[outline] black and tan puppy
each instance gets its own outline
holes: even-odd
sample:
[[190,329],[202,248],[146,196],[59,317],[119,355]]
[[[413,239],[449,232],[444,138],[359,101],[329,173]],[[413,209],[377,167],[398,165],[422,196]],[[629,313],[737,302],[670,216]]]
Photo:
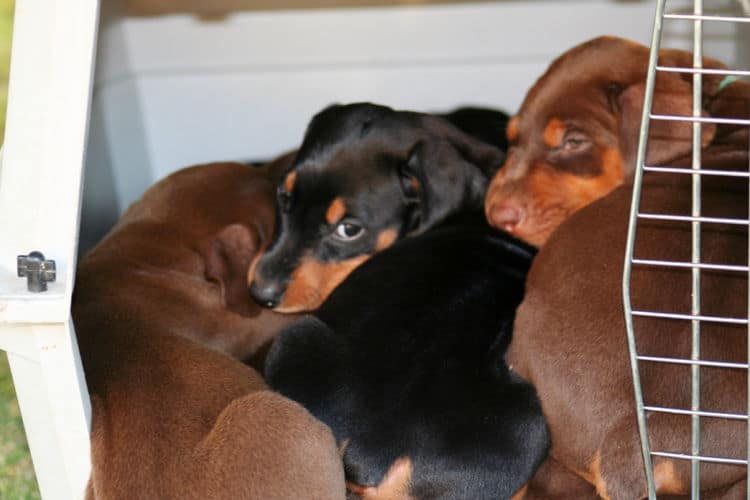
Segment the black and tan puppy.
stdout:
[[510,341],[515,310],[524,293],[524,280],[534,253],[532,248],[487,226],[481,214],[459,217],[424,234],[404,240],[364,263],[336,288],[319,310],[282,331],[266,361],[266,380],[277,391],[300,402],[331,428],[344,451],[345,468],[350,489],[367,499],[507,499],[523,486],[547,453],[548,432],[534,388],[510,371],[504,361],[504,353]]
[[480,208],[489,179],[504,160],[502,145],[493,146],[461,130],[459,126],[483,130],[488,122],[481,110],[470,110],[441,117],[392,109],[367,103],[329,106],[313,118],[291,169],[278,188],[279,221],[275,238],[264,254],[252,263],[248,276],[254,278],[250,288],[251,295],[260,303],[281,312],[295,312],[315,309],[352,270],[378,251],[386,248],[403,236],[419,234],[457,211]]

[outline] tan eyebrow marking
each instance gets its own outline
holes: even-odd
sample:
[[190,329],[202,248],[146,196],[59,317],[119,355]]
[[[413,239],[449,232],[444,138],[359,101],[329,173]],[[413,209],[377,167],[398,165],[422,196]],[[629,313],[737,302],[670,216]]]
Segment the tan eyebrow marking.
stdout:
[[291,193],[294,187],[296,179],[297,173],[295,172],[290,172],[286,177],[284,182],[284,186],[287,193]]
[[548,147],[559,147],[562,143],[566,130],[565,124],[559,118],[551,118],[545,128],[543,136],[544,142]]
[[507,139],[511,142],[517,140],[519,134],[518,125],[519,120],[518,116],[513,116],[510,120],[507,125],[506,134]]
[[343,198],[338,197],[333,200],[331,204],[327,210],[325,216],[326,221],[330,224],[333,224],[337,222],[345,215],[346,211],[346,207]]

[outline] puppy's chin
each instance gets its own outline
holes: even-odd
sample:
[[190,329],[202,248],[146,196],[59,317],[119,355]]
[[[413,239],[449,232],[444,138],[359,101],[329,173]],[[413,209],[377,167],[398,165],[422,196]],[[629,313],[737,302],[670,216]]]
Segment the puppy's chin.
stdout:
[[286,314],[302,313],[311,312],[316,309],[322,304],[322,299],[319,304],[313,305],[297,304],[285,305],[283,304],[271,309],[275,312]]
[[542,247],[547,241],[557,226],[548,229],[533,231],[528,231],[523,228],[516,227],[513,231],[508,231],[503,228],[498,229],[504,230],[513,236],[536,247]]
[[498,224],[490,218],[488,220],[490,225],[538,248],[543,246],[558,227],[563,223],[567,216],[562,217],[547,217],[539,222],[532,217],[526,218],[518,224],[510,225]]
[[542,247],[546,243],[553,231],[554,230],[548,230],[550,231],[545,231],[527,234],[524,234],[521,230],[521,232],[516,231],[510,234],[536,247]]
[[296,313],[304,313],[313,311],[319,307],[324,301],[329,294],[322,295],[321,290],[316,289],[298,281],[292,281],[288,286],[278,305],[272,309],[275,312],[287,314]]
[[320,262],[310,258],[303,258],[296,270],[292,272],[292,280],[288,285],[279,303],[273,310],[282,313],[296,313],[312,311],[320,307],[337,286],[338,287],[351,272],[369,258],[371,254],[366,254],[336,262]]

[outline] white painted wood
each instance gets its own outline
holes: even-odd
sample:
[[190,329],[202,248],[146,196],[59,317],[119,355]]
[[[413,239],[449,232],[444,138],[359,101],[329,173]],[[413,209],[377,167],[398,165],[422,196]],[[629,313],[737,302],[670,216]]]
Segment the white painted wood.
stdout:
[[[98,3],[94,0],[22,0],[16,6],[3,165],[0,178],[0,322],[66,321],[69,315],[76,256],[82,168],[87,129],[97,23]],[[16,274],[16,255],[38,250],[57,263],[57,280],[46,294],[29,294]]]
[[[7,351],[40,491],[45,499],[81,499],[90,473],[90,447],[89,440],[90,404],[70,316],[70,303],[73,287],[76,256],[83,162],[88,122],[99,4],[94,0],[21,0],[16,3],[6,131],[0,175],[0,346]],[[25,280],[17,277],[15,256],[38,250],[57,263],[57,282],[49,284],[49,292],[33,294],[26,291]]]
[[8,350],[8,358],[38,482],[42,496],[45,500],[52,499],[70,500],[83,498],[86,484],[90,473],[90,417],[91,411],[72,324],[68,322],[63,324],[35,325],[18,325],[0,324],[0,345]]

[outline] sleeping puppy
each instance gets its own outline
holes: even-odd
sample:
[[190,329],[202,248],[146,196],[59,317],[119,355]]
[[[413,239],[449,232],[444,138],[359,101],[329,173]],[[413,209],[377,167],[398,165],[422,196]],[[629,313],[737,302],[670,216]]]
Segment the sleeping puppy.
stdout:
[[267,358],[265,374],[271,387],[298,402],[331,427],[343,453],[349,489],[367,499],[508,499],[522,487],[547,453],[548,432],[534,388],[508,369],[502,358],[511,340],[511,326],[524,290],[524,280],[534,252],[532,248],[505,234],[491,230],[478,213],[459,217],[418,237],[405,239],[361,265],[334,291],[317,312],[288,327],[279,336]]
[[[488,190],[486,209],[490,223],[542,247],[529,274],[526,294],[514,324],[514,339],[506,357],[515,369],[537,387],[553,438],[549,460],[530,483],[527,498],[585,498],[585,482],[589,482],[589,496],[627,500],[646,496],[646,483],[637,425],[621,289],[637,139],[650,49],[620,38],[600,37],[573,48],[558,58],[529,92],[517,116],[512,119],[507,130],[511,146],[508,159]],[[638,222],[635,257],[646,261],[634,266],[629,292],[635,310],[688,314],[691,310],[691,225],[682,221],[643,219]],[[701,268],[701,313],[705,317],[747,318],[747,271],[736,272],[747,264],[747,225],[705,222],[701,224],[701,262],[736,266],[734,270]],[[639,365],[645,404],[655,408],[691,409],[690,366],[643,360]],[[701,166],[707,171],[732,170],[741,175],[748,170],[748,126],[703,124]],[[687,360],[691,354],[691,321],[638,316],[633,319],[640,354]],[[646,172],[639,209],[641,213],[684,216],[691,214],[692,185],[689,174]],[[747,370],[701,367],[700,410],[743,414],[747,413]],[[652,120],[646,158],[647,165],[680,170],[692,169],[692,125],[684,122]],[[746,178],[703,175],[700,212],[703,217],[747,219],[748,202]],[[750,114],[750,83],[739,81],[729,83],[722,75],[705,74],[703,86],[703,116],[746,119]],[[701,320],[701,359],[747,363],[747,325]],[[745,458],[748,428],[746,421],[701,418],[701,456]],[[654,410],[648,412],[648,433],[652,451],[690,453],[691,417]],[[700,470],[701,498],[746,498],[747,466],[703,463]],[[655,81],[654,113],[690,116],[692,109],[691,74],[660,73]],[[691,488],[690,461],[655,455],[653,469],[657,494],[688,495]],[[692,53],[666,49],[658,54],[661,66],[692,67]],[[721,69],[724,64],[705,58],[703,67]],[[672,266],[646,265],[649,260],[678,262]]]
[[[570,49],[554,61],[528,92],[517,115],[508,122],[507,133],[510,147],[507,160],[492,181],[486,197],[485,210],[491,224],[537,246],[543,245],[558,225],[579,209],[604,196],[623,183],[631,182],[635,165],[649,52],[647,47],[628,40],[612,37],[599,37]],[[692,152],[692,123],[667,120],[651,120],[646,163],[653,166],[669,165]],[[703,78],[703,113],[704,117],[747,118],[749,114],[747,82],[738,81],[728,84],[723,75],[705,74]],[[692,112],[692,74],[659,72],[655,81],[653,113],[690,116]],[[748,127],[704,123],[701,129],[703,146],[747,142]],[[659,57],[659,65],[673,67],[692,67],[692,53],[673,49],[661,49]],[[724,63],[704,57],[703,68],[725,70]]]
[[182,169],[154,185],[130,207],[110,233],[79,263],[72,312],[92,407],[91,451],[92,469],[86,499],[118,499],[293,499],[343,500],[346,491],[340,459],[332,433],[300,405],[269,390],[259,373],[239,361],[255,356],[293,318],[261,308],[246,296],[244,272],[252,255],[273,232],[275,172],[290,158],[286,155],[262,170],[235,163],[218,163]]
[[[263,254],[254,260],[248,273],[251,294],[258,302],[279,312],[295,312],[315,309],[351,271],[375,253],[388,247],[402,237],[421,233],[457,211],[481,208],[488,181],[505,158],[502,151],[462,131],[445,119],[431,115],[402,111],[367,103],[330,106],[313,118],[291,169],[279,186],[277,195],[278,223],[275,238]],[[465,123],[464,116],[453,116],[457,120]]]

